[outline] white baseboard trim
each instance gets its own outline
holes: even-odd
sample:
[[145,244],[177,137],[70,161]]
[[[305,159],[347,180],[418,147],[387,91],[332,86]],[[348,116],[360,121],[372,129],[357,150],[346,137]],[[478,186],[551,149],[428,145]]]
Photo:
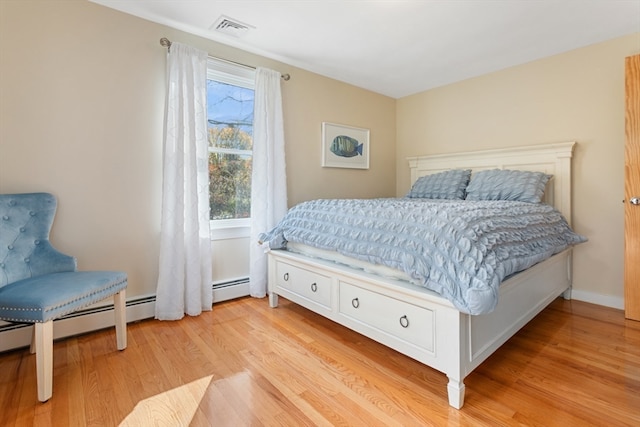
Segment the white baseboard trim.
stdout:
[[214,287],[213,292],[213,303],[220,302],[250,295],[249,287],[249,283],[247,280],[246,282],[236,283],[226,286],[218,287]]
[[577,300],[622,310],[624,309],[624,299],[620,297],[595,293],[586,291],[576,290],[574,287],[571,292],[571,298]]
[[[113,303],[105,305],[94,305],[54,321],[53,331],[54,335],[54,340],[82,334],[114,326],[115,319]],[[30,346],[33,330],[33,324],[16,324],[0,321],[0,352]],[[156,302],[155,295],[141,297],[136,297],[126,302],[126,318],[128,323],[155,317],[155,306]],[[214,285],[212,292],[214,303],[249,295],[249,284],[247,279]]]

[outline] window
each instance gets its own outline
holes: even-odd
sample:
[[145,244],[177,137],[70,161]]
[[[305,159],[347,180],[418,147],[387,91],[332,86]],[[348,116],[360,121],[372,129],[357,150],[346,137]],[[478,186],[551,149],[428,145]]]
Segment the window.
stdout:
[[209,152],[209,174],[210,216],[212,229],[249,226],[250,211],[253,128],[254,84],[255,70],[230,63],[210,58],[208,64],[207,87],[207,109]]

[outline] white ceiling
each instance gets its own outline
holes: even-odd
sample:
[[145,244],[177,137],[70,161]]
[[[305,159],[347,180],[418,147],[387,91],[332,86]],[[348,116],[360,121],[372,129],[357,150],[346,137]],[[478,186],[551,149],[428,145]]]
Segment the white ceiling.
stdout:
[[[447,84],[632,33],[640,32],[640,0],[273,0],[89,0],[96,3],[273,59],[391,97],[398,98]],[[221,33],[210,28],[222,15],[253,27],[241,38]]]

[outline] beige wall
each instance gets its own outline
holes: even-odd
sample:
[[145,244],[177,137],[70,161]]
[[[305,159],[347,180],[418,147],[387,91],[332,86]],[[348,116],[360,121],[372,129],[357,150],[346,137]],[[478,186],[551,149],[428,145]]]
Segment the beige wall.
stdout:
[[[220,57],[256,66],[264,66],[291,74],[292,80],[283,84],[289,204],[316,197],[392,196],[395,191],[395,100],[347,85],[301,70],[84,1],[1,1],[0,5],[0,193],[50,191],[59,198],[59,209],[52,233],[52,241],[60,250],[77,256],[80,269],[123,269],[130,275],[129,297],[153,294],[156,286],[160,214],[162,143],[166,51],[158,44],[161,37],[190,44]],[[371,167],[368,171],[320,168],[320,134],[322,121],[331,121],[371,129]],[[246,260],[242,242],[216,241],[214,250],[215,279],[237,278]]]
[[403,195],[409,187],[407,156],[566,141],[578,141],[574,159],[573,225],[575,229],[589,238],[589,242],[576,248],[574,260],[574,288],[579,298],[588,300],[595,296],[606,296],[595,300],[605,303],[621,304],[623,292],[623,264],[624,132],[624,57],[640,53],[640,33],[624,37],[403,98],[397,101],[397,171],[396,194]]

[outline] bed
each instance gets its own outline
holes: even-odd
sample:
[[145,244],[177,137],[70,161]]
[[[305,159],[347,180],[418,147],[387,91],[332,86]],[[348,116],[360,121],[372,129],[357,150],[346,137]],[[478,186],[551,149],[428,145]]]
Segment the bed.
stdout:
[[[359,265],[341,257],[332,260],[321,250],[268,250],[268,289],[270,307],[278,307],[278,295],[366,336],[445,374],[448,378],[447,392],[449,405],[458,409],[463,406],[465,393],[464,378],[558,296],[570,299],[572,246],[516,274],[509,275],[497,288],[497,303],[488,313],[470,314],[437,292],[418,286],[402,278]],[[478,172],[498,169],[541,172],[549,177],[541,201],[556,208],[571,225],[571,161],[575,142],[559,143],[491,150],[413,157],[408,159],[413,185],[419,178],[452,170],[470,169],[476,177]]]

